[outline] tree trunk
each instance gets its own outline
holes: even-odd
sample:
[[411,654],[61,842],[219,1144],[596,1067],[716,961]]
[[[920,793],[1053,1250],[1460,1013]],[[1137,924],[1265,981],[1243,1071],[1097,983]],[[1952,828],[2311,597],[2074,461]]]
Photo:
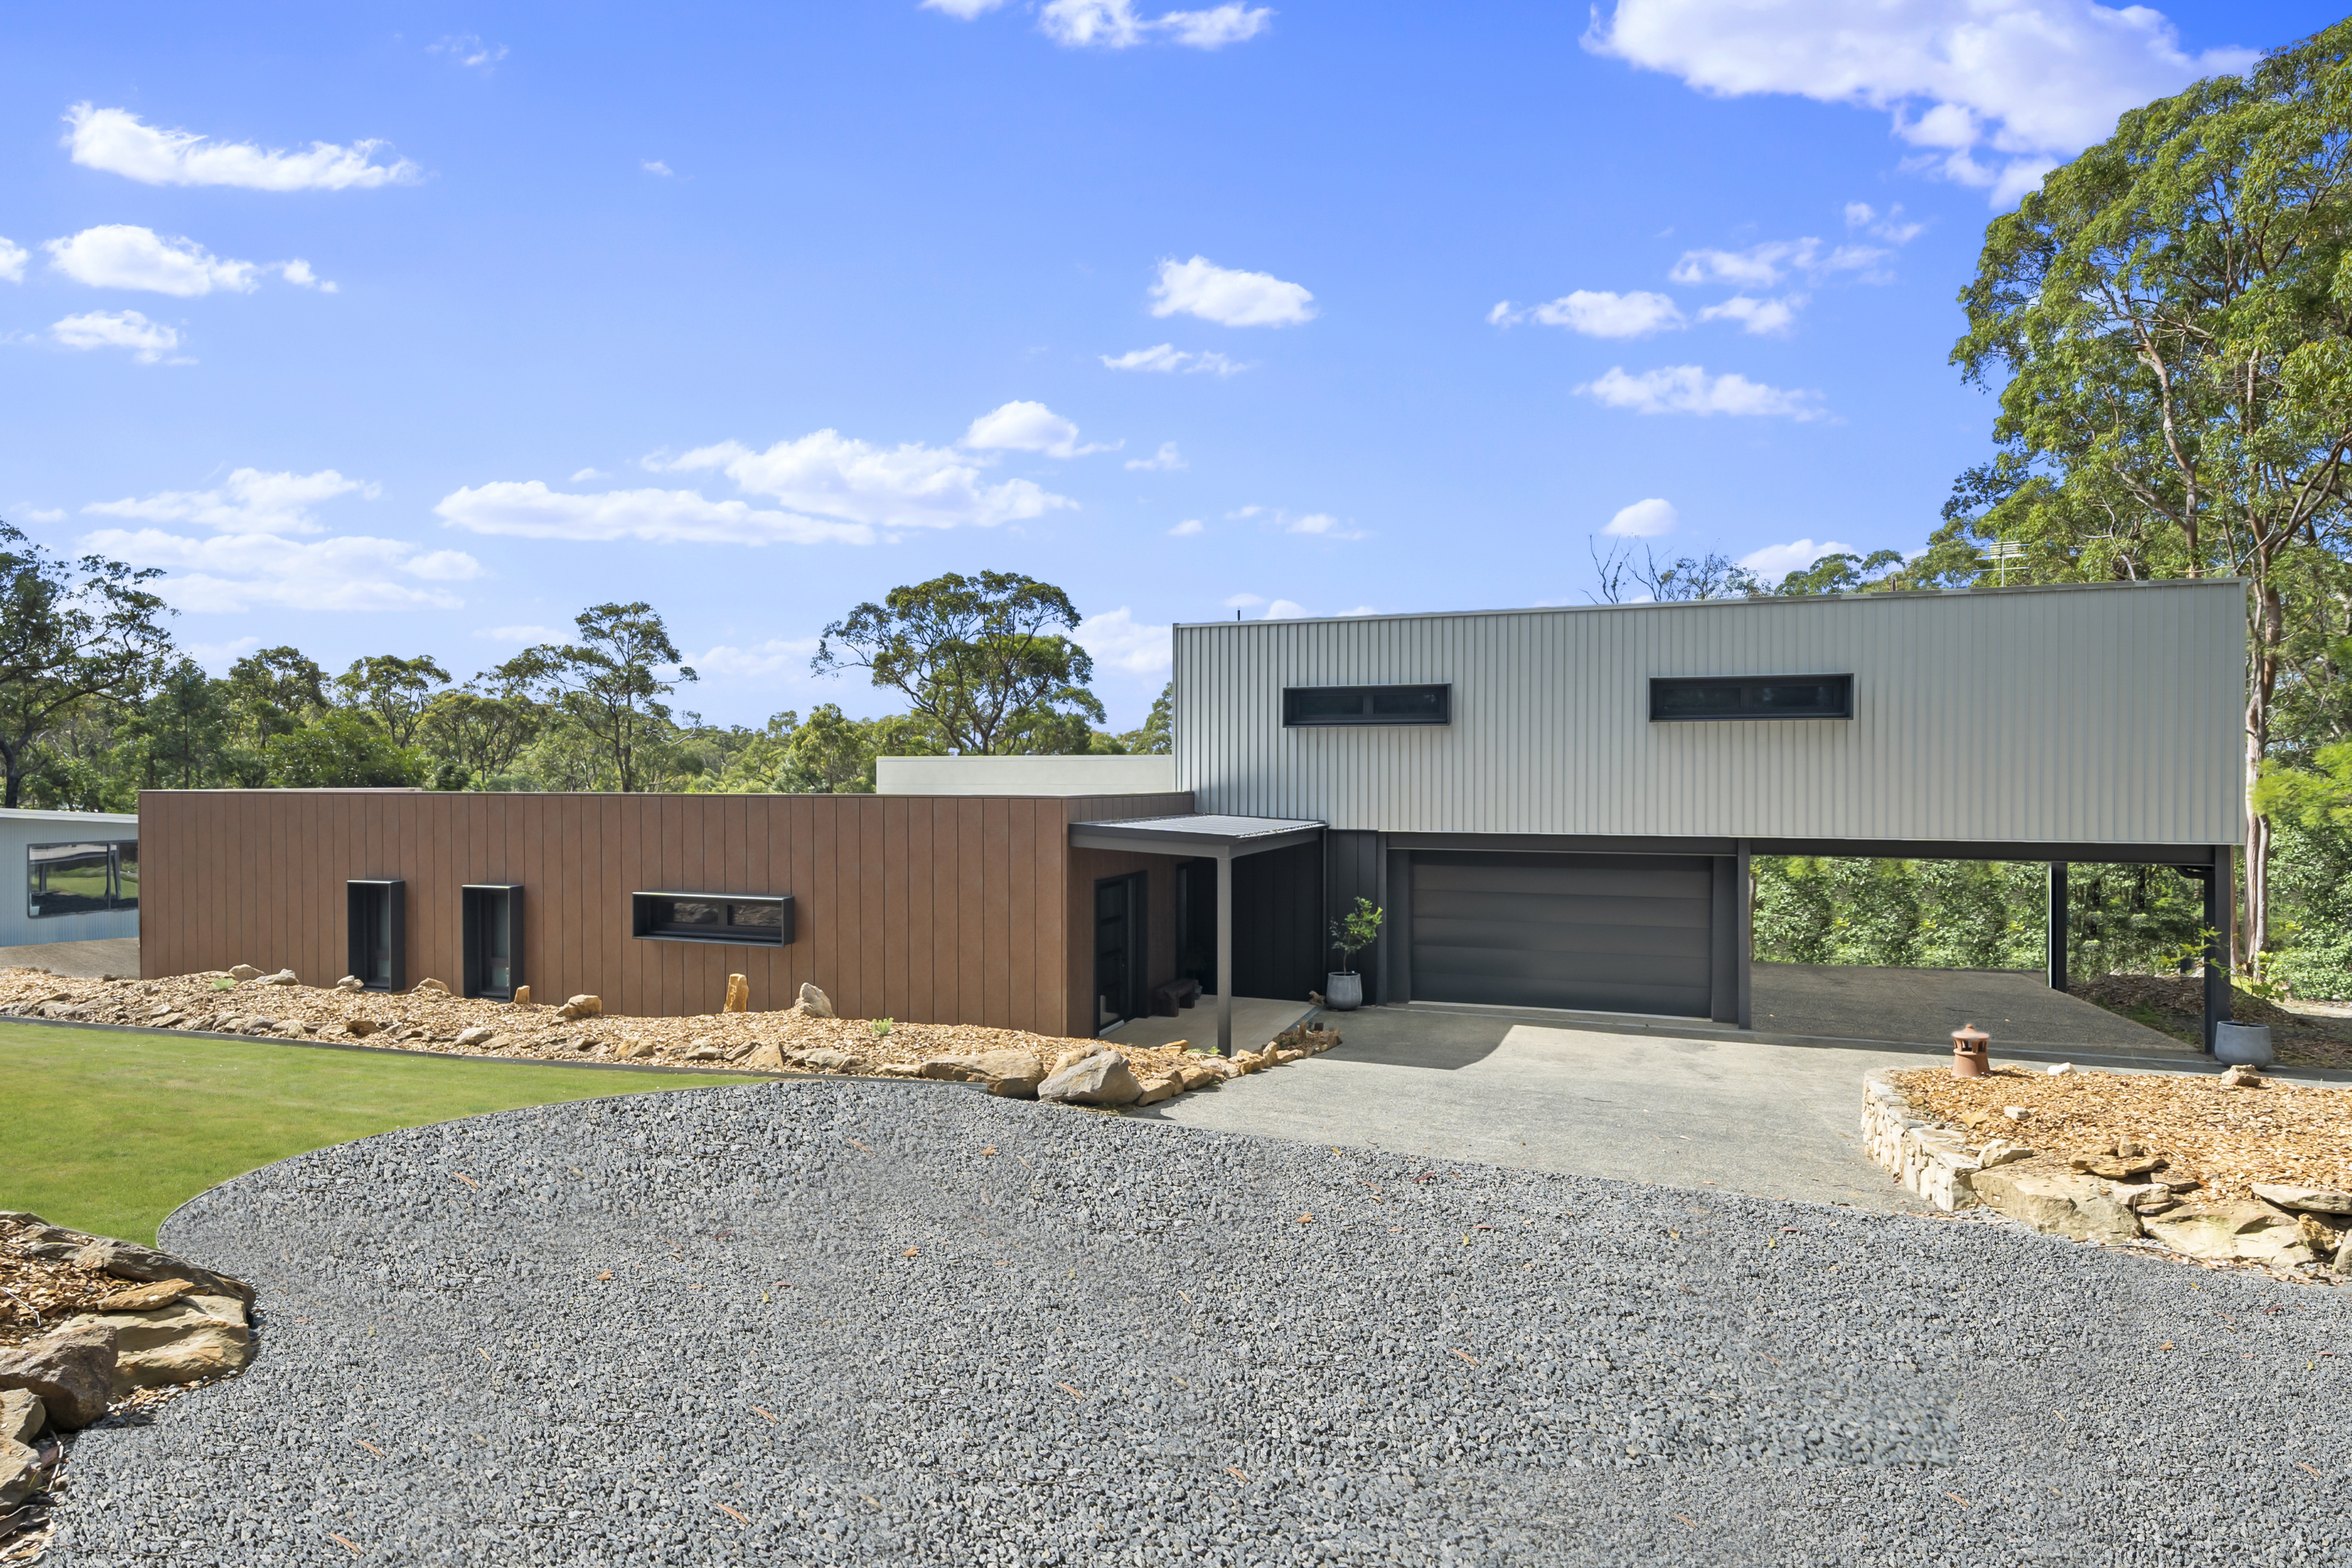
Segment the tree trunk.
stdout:
[[2268,560],[2258,563],[2263,577],[2255,589],[2256,616],[2252,632],[2252,659],[2245,714],[2243,784],[2246,816],[2242,878],[2244,919],[2229,961],[2242,971],[2257,968],[2269,944],[2268,855],[2272,838],[2271,823],[2255,810],[2253,797],[2267,751],[2269,723],[2284,640],[2284,605],[2279,592],[2269,583]]

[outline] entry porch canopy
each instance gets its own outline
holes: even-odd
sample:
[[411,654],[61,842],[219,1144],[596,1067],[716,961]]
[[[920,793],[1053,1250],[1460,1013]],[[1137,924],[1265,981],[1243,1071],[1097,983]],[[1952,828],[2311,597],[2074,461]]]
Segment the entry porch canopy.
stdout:
[[1233,860],[1319,839],[1327,825],[1314,820],[1204,814],[1071,824],[1068,839],[1072,847],[1213,858],[1216,861],[1215,957],[1218,989],[1217,1049],[1222,1056],[1233,1055]]

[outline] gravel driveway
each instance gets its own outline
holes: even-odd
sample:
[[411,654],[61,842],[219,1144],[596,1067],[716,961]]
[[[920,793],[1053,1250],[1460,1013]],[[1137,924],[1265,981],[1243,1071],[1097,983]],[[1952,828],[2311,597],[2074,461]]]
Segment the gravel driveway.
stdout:
[[75,1448],[60,1558],[79,1564],[186,1563],[2341,1563],[2352,1549],[2349,1291],[2289,1287],[2073,1246],[2009,1229],[1279,1142],[990,1099],[954,1085],[737,1085],[537,1109],[381,1136],[272,1166],[204,1194],[166,1225],[163,1244],[259,1284],[265,1344],[247,1376],[163,1406],[150,1426],[93,1430]]

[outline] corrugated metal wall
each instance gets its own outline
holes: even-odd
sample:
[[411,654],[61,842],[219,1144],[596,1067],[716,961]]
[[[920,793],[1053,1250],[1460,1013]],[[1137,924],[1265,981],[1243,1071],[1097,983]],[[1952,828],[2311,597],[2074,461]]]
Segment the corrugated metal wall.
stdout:
[[[406,882],[408,978],[458,982],[460,885],[512,882],[525,888],[523,978],[541,1000],[593,992],[617,1014],[684,1016],[718,1010],[729,972],[747,973],[755,1009],[788,1006],[804,980],[820,984],[845,1016],[978,1024],[1064,1034],[1070,990],[1063,957],[1072,914],[1066,823],[1183,812],[1184,795],[1073,799],[813,795],[493,795],[388,791],[143,792],[142,973],[156,976],[248,963],[293,968],[307,984],[328,984],[345,972],[346,881],[394,877]],[[640,890],[793,894],[797,940],[783,949],[634,940],[628,895]]]
[[[1193,790],[1201,811],[1323,819],[1336,828],[1383,831],[2217,844],[2239,837],[2245,635],[2242,584],[2209,582],[1181,626],[1174,632],[1178,785]],[[1855,677],[1853,721],[1653,723],[1646,719],[1648,677],[1849,673]],[[1443,727],[1284,729],[1279,700],[1284,686],[1450,681],[1454,722]]]

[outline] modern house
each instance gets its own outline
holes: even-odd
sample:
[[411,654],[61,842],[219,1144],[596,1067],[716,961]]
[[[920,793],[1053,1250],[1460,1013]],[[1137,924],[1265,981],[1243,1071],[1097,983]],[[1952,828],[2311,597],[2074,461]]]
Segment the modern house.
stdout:
[[19,868],[24,897],[0,905],[0,947],[131,937],[139,934],[140,878],[139,817],[130,815],[0,808],[0,861]]
[[[730,971],[750,975],[756,1006],[781,1005],[812,979],[847,1014],[1089,1034],[1146,1011],[1160,983],[1190,974],[1214,996],[1302,997],[1324,982],[1328,918],[1363,896],[1389,911],[1382,941],[1361,958],[1370,998],[1750,1022],[1749,857],[1798,854],[2049,861],[2169,864],[2208,882],[2209,924],[2227,930],[2231,849],[2242,834],[2243,584],[2198,581],[1204,624],[1175,628],[1173,758],[886,759],[877,796],[454,795],[391,791],[148,793],[144,971],[159,974],[246,961],[398,987],[431,973],[476,994],[599,993],[616,1012],[710,1011]],[[2209,982],[2209,1013],[2228,1016],[2220,976]]]

